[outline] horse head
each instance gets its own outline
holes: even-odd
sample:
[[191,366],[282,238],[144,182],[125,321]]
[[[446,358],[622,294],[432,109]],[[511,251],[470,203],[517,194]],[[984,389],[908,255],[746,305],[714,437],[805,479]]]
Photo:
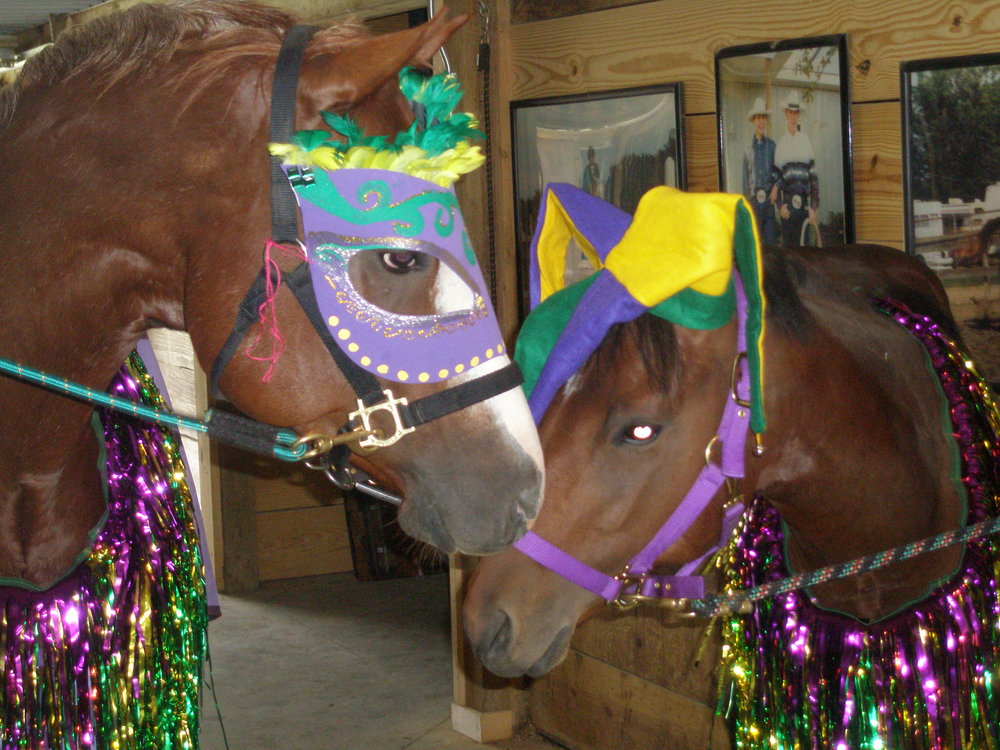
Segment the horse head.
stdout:
[[[384,169],[387,153],[413,155],[413,91],[401,91],[400,69],[428,67],[432,56],[466,19],[439,15],[423,26],[375,37],[354,24],[317,30],[305,46],[293,101],[295,128],[335,143],[354,138],[376,156],[363,166],[389,186],[382,233],[359,244],[360,232],[337,229],[340,251],[321,239],[326,227],[287,243],[273,236],[269,195],[271,80],[283,38],[295,19],[262,5],[208,1],[141,6],[72,31],[27,66],[18,83],[0,97],[0,163],[11,188],[0,200],[7,259],[23,271],[4,276],[2,312],[35,331],[48,319],[67,319],[70,324],[46,337],[4,337],[5,355],[101,390],[144,330],[155,325],[188,331],[201,366],[209,372],[233,331],[241,301],[266,266],[267,288],[259,310],[217,382],[223,398],[254,419],[305,434],[335,435],[359,409],[357,394],[331,359],[328,337],[397,400],[414,402],[457,387],[459,396],[440,398],[414,434],[351,461],[403,496],[400,523],[413,536],[450,552],[491,553],[516,540],[539,509],[543,475],[539,440],[524,398],[508,377],[506,388],[494,385],[509,360],[450,183],[479,151],[465,144],[444,155],[425,150],[420,157],[435,169],[402,174]],[[19,451],[54,424],[80,432],[80,445],[89,445],[86,410],[20,385],[4,384],[2,408],[13,439],[2,451]],[[91,455],[70,454],[80,470],[65,471],[66,453],[52,450],[26,471],[57,478],[41,492],[71,504],[94,495],[66,535],[66,555],[50,572],[78,554],[82,539],[101,514],[97,481],[68,481],[92,470]],[[312,270],[322,263],[305,255],[323,244],[331,272],[313,276],[354,317],[313,319],[280,281],[306,260]],[[35,573],[27,538],[2,571],[42,581],[48,573]],[[433,361],[411,351],[400,358],[395,340],[421,337],[437,340]],[[65,284],[38,285],[29,268],[57,262]],[[447,120],[457,99],[453,83],[444,83],[432,116]],[[370,189],[359,187],[351,196],[355,215],[373,207]],[[363,328],[385,350],[354,352]],[[418,223],[442,230],[432,242],[409,231]],[[43,208],[42,195],[62,195],[57,211]],[[410,213],[390,216],[401,190]],[[335,278],[351,287],[352,300],[330,286]],[[393,431],[381,412],[372,430]],[[51,159],[55,142],[64,144],[59,159]],[[30,199],[29,205],[14,205],[13,194]],[[495,383],[476,396],[479,381]]]
[[[942,322],[943,330],[955,335],[943,290],[930,271],[895,250],[873,247],[773,252],[764,257],[735,254],[747,298],[756,293],[762,323],[758,332],[738,293],[735,317],[722,305],[717,318],[695,316],[688,290],[673,293],[674,309],[642,302],[648,270],[635,275],[613,255],[639,237],[670,259],[657,261],[668,276],[688,263],[688,255],[723,258],[699,238],[659,239],[612,215],[609,223],[627,227],[602,240],[585,231],[576,240],[599,259],[601,270],[587,281],[551,293],[529,315],[517,344],[546,456],[547,482],[545,506],[530,534],[545,543],[524,543],[478,565],[465,599],[465,630],[480,660],[500,676],[542,675],[562,660],[575,625],[604,600],[624,606],[663,595],[648,585],[687,586],[704,556],[724,543],[743,501],[759,494],[774,505],[785,524],[789,566],[798,572],[845,561],[945,531],[963,522],[961,490],[956,487],[951,424],[943,421],[938,387],[920,343],[870,302],[890,297]],[[819,584],[813,593],[824,607],[864,620],[877,620],[922,597],[958,566],[956,550],[939,550],[861,577]],[[545,207],[536,251],[544,264],[546,237],[560,245],[600,210],[595,204],[580,213],[571,190],[563,200],[557,191]],[[703,216],[679,197],[692,224],[725,225],[725,216]],[[763,403],[768,407],[763,445],[734,437],[763,432]],[[727,413],[746,416],[735,432],[727,430]],[[732,481],[704,484],[715,466]],[[651,214],[676,221],[666,205]],[[555,227],[545,225],[553,208],[559,211]],[[726,470],[727,457],[740,459],[736,470]],[[538,264],[539,289],[544,288],[546,271]],[[625,286],[638,305],[624,297],[616,285]],[[703,594],[675,593],[677,601]],[[631,270],[647,269],[640,259]],[[530,362],[543,361],[539,374]]]
[[[568,186],[552,186],[547,193],[536,241],[532,294],[538,303],[523,327],[517,347],[545,450],[549,503],[532,533],[590,568],[611,576],[627,573],[626,566],[679,506],[706,462],[730,390],[739,330],[735,314],[736,290],[732,281],[733,241],[717,244],[695,236],[677,238],[676,263],[663,263],[664,244],[650,232],[667,225],[686,226],[692,217],[732,224],[742,216],[729,198],[695,199],[662,187],[644,197],[635,219]],[[572,584],[515,549],[478,568],[466,601],[467,630],[480,658],[498,674],[543,674],[562,658],[575,623],[601,600],[593,591]],[[711,504],[677,543],[655,553],[661,567],[675,568],[699,556],[718,533],[723,505]],[[560,289],[564,249],[572,237],[600,271],[585,281]],[[752,287],[758,260],[749,223],[748,268]],[[750,338],[759,336],[759,319]]]

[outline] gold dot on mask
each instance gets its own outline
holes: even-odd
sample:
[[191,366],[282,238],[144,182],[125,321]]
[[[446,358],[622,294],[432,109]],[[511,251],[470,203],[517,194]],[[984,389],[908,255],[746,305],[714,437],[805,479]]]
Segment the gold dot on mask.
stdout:
[[429,373],[423,372],[418,375],[418,380],[422,383],[427,383],[430,378],[430,377]]
[[357,343],[352,342],[348,346],[348,350],[353,353],[358,351],[360,347]]
[[477,356],[472,358],[470,362],[470,367],[474,367],[478,365],[481,359]]
[[441,369],[438,373],[438,377],[442,379],[447,378],[450,372],[446,369]]
[[501,354],[504,350],[504,346],[501,344],[497,346],[497,354]]
[[362,356],[360,361],[363,366],[368,366],[372,363],[370,357],[366,356]]
[[494,353],[493,349],[488,349],[485,355],[487,359],[491,359],[494,355]]
[[329,326],[334,327],[338,326],[340,322],[338,316],[330,316],[327,321]]
[[397,372],[397,379],[402,382],[408,381],[409,376],[408,372],[404,371],[405,370],[401,370]]
[[387,373],[389,369],[387,365],[382,364],[377,366],[376,369],[378,373],[383,374]]
[[340,329],[338,332],[338,337],[342,340],[347,340],[352,335],[348,329]]
[[463,364],[457,364],[454,369],[456,373],[460,373],[464,371],[465,367]]

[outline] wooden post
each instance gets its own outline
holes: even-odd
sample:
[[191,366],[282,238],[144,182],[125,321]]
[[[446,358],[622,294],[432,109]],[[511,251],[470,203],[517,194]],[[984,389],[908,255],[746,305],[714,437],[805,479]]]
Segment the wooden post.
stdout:
[[489,673],[476,658],[464,636],[462,626],[461,609],[470,576],[476,565],[476,558],[458,555],[451,558],[450,583],[452,622],[453,697],[452,710],[452,727],[458,732],[483,743],[503,740],[511,737],[518,722],[517,718],[523,713],[524,695],[522,688],[508,680]]

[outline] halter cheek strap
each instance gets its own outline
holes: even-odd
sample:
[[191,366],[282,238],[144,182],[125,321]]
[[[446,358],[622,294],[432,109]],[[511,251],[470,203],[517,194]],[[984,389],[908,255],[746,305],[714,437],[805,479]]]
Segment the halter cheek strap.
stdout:
[[[617,576],[610,576],[595,569],[530,531],[514,544],[519,551],[573,583],[622,608],[629,608],[644,600],[700,599],[705,595],[704,577],[694,574],[706,560],[728,541],[743,512],[743,502],[734,500],[725,509],[719,542],[702,556],[682,566],[676,575],[659,575],[650,573],[655,561],[684,535],[728,480],[744,478],[745,472],[745,448],[750,419],[750,369],[744,362],[725,406],[718,430],[706,452],[706,465],[682,501],[660,529],[643,549],[627,563]],[[735,282],[738,328],[738,366],[745,356],[747,302],[742,283],[736,274]],[[715,465],[708,454],[716,441],[721,442],[721,465]]]

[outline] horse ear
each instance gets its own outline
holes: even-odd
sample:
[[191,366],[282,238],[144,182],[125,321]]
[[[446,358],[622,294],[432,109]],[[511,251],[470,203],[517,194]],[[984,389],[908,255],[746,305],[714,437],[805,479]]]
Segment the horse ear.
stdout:
[[[362,100],[396,77],[400,69],[407,66],[430,67],[433,56],[450,36],[468,20],[468,15],[461,15],[449,20],[447,9],[442,9],[433,19],[419,26],[397,32],[371,37],[363,37],[331,54],[319,54],[307,60],[303,65],[300,79],[300,106],[305,105],[303,112],[315,113],[320,110],[341,111]],[[317,42],[322,45],[322,37],[317,36]],[[313,119],[306,115],[305,122]]]

